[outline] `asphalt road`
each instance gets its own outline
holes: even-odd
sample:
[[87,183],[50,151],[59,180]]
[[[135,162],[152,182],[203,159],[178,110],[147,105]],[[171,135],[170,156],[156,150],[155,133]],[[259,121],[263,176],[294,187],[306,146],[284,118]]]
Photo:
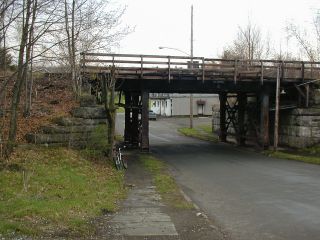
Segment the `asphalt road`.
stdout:
[[[187,194],[210,218],[215,220],[234,240],[259,240],[270,239],[311,240],[320,239],[320,166],[293,161],[283,160],[266,157],[260,154],[244,150],[225,144],[210,143],[182,136],[175,129],[188,124],[188,119],[171,119],[161,119],[150,123],[150,135],[151,151],[160,158],[169,163],[172,167],[175,178]],[[196,120],[197,124],[211,121],[205,118]],[[119,116],[120,127],[123,122],[123,117]]]

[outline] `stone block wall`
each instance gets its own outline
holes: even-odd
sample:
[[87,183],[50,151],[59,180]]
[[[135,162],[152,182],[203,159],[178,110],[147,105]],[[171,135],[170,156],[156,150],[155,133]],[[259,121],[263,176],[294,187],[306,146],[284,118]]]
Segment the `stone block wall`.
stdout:
[[97,134],[107,137],[107,127],[106,114],[103,106],[96,105],[95,98],[94,96],[85,96],[80,99],[80,107],[74,108],[71,112],[71,117],[62,117],[55,119],[50,125],[42,126],[36,133],[28,133],[26,136],[27,141],[30,143],[49,146],[66,146],[70,147],[83,148],[90,145],[90,143]]
[[[320,143],[320,108],[314,107],[306,109],[304,108],[299,108],[291,110],[280,111],[279,124],[279,144],[285,146],[297,148],[302,148],[311,146]],[[215,132],[218,133],[220,128],[220,117],[219,112],[217,109],[213,112],[212,119],[212,126]],[[270,140],[273,141],[273,132],[274,120],[273,122],[274,115],[270,113]],[[229,134],[235,133],[232,124],[228,130]]]
[[279,137],[279,144],[288,146],[292,147],[301,148],[308,147],[320,143],[320,109],[316,108],[312,108],[304,109],[299,108],[288,112],[280,114]]

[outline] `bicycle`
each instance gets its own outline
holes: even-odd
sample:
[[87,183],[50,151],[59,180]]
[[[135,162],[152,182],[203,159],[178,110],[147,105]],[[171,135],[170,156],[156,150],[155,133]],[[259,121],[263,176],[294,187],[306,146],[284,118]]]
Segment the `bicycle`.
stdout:
[[116,145],[113,150],[114,151],[113,158],[115,165],[117,169],[118,170],[127,169],[128,167],[127,162],[125,158],[123,158],[123,155],[121,151],[122,148],[126,148],[125,147],[124,145],[121,149],[121,145]]

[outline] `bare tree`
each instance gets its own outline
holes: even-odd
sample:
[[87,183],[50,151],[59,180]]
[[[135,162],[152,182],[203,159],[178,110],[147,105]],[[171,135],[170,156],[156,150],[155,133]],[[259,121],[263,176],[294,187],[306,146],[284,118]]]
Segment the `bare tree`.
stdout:
[[270,42],[268,37],[264,41],[260,28],[253,24],[249,21],[245,27],[239,27],[238,34],[237,32],[237,37],[234,41],[232,45],[225,48],[221,58],[232,59],[249,59],[247,60],[259,59],[268,57],[270,50]]
[[52,33],[52,36],[55,42],[58,42],[57,47],[52,49],[47,55],[52,60],[52,56],[56,62],[67,67],[72,79],[72,83],[74,92],[79,95],[81,91],[80,87],[81,83],[78,77],[78,65],[80,53],[81,52],[102,50],[108,52],[112,46],[117,45],[120,39],[129,33],[131,29],[127,27],[120,27],[120,21],[125,9],[123,8],[117,8],[113,9],[109,1],[105,0],[64,0],[60,10],[63,14],[63,22],[56,28],[61,30]]
[[[13,92],[11,100],[9,133],[7,145],[6,150],[6,155],[9,155],[12,151],[16,141],[17,126],[18,110],[21,98],[21,94],[23,87],[23,83],[26,83],[30,64],[36,56],[32,55],[33,48],[36,42],[46,34],[54,23],[52,20],[52,13],[47,14],[43,13],[47,16],[41,19],[40,11],[47,8],[50,3],[54,7],[54,1],[46,0],[23,0],[23,2],[17,1],[18,7],[22,8],[22,15],[19,17],[17,17],[18,21],[17,24],[21,24],[20,25],[19,29],[21,29],[19,41],[20,41],[19,45],[18,60],[15,82],[13,88]],[[26,97],[27,95],[28,85],[26,85]],[[45,19],[42,23],[42,19]],[[39,20],[39,23],[36,21]],[[31,92],[31,89],[28,90]]]
[[[0,4],[0,51],[4,45],[5,51],[9,50],[13,52],[17,64],[16,71],[8,77],[1,83],[0,90],[1,94],[6,92],[7,84],[9,80],[13,82],[13,89],[10,104],[10,114],[9,133],[6,151],[7,155],[11,153],[16,142],[17,127],[17,121],[22,92],[25,88],[25,116],[29,116],[31,107],[33,82],[32,69],[34,64],[53,62],[54,65],[64,63],[69,67],[69,72],[72,76],[74,90],[78,95],[80,92],[80,84],[78,76],[78,57],[80,52],[85,51],[94,51],[103,49],[108,51],[110,47],[118,43],[120,39],[129,32],[129,27],[120,28],[120,19],[124,12],[123,8],[108,9],[109,1],[105,0],[3,0]],[[114,126],[114,115],[112,103],[108,102],[108,116],[109,126]],[[114,98],[114,90],[112,90],[112,85],[108,79],[108,98]],[[114,139],[114,127],[109,131],[110,139]],[[18,32],[18,37],[14,37],[14,32]],[[9,35],[10,41],[5,40]],[[5,45],[10,42],[10,46]]]
[[103,74],[102,77],[102,95],[106,113],[107,115],[108,127],[108,131],[107,135],[108,141],[110,148],[109,154],[109,158],[113,158],[113,152],[115,136],[116,107],[115,106],[115,95],[116,75],[116,71],[114,66],[111,66],[109,72]]
[[14,85],[11,106],[11,114],[10,119],[9,136],[8,141],[6,149],[6,155],[8,155],[12,152],[14,144],[15,144],[17,127],[17,117],[18,113],[17,110],[19,105],[21,92],[22,87],[26,72],[25,67],[25,54],[28,55],[25,51],[26,46],[27,46],[29,30],[32,13],[32,0],[26,0],[26,2],[23,2],[23,8],[25,13],[23,13],[22,29],[18,61],[18,66],[17,79]]
[[318,10],[315,14],[313,20],[312,25],[308,27],[312,29],[307,29],[306,27],[302,27],[292,22],[288,23],[286,27],[286,31],[289,39],[294,39],[299,47],[300,47],[304,55],[311,61],[319,61],[320,59],[320,10]]

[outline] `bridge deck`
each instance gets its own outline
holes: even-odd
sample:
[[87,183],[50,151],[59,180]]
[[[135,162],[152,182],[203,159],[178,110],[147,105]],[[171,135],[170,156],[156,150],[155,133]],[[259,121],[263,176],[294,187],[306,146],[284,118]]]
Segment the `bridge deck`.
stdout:
[[[246,140],[245,113],[247,110],[250,122],[246,124],[252,125],[252,129],[263,148],[269,146],[269,117],[270,107],[273,101],[269,96],[275,96],[275,106],[280,107],[280,84],[282,89],[287,91],[286,95],[281,98],[291,104],[301,104],[303,100],[307,108],[309,104],[309,83],[320,78],[320,62],[258,60],[236,60],[214,59],[194,57],[146,55],[89,53],[83,53],[81,60],[81,72],[83,77],[92,77],[91,73],[99,73],[110,72],[110,66],[116,67],[117,89],[125,92],[125,116],[126,120],[125,135],[125,141],[137,145],[146,150],[149,148],[148,119],[149,92],[160,93],[219,93],[220,111],[220,132],[219,136],[221,141],[226,141],[228,129],[231,123],[235,129],[237,142],[242,145]],[[247,103],[248,93],[252,93],[257,99],[252,116],[248,110]],[[236,93],[237,102],[230,106],[228,101],[229,93]],[[304,89],[299,88],[299,84],[304,84]],[[280,114],[278,109],[274,115]]]
[[117,76],[119,79],[134,80],[164,80],[169,82],[173,80],[183,80],[212,81],[231,81],[235,83],[242,81],[250,81],[257,82],[262,84],[266,81],[276,81],[277,69],[280,68],[282,73],[281,81],[294,83],[313,80],[320,78],[320,63],[316,62],[294,61],[255,60],[237,60],[215,59],[195,57],[173,56],[149,55],[119,54],[82,53],[81,64],[81,69],[82,73],[98,73],[110,70],[110,66],[116,66],[117,70]]

